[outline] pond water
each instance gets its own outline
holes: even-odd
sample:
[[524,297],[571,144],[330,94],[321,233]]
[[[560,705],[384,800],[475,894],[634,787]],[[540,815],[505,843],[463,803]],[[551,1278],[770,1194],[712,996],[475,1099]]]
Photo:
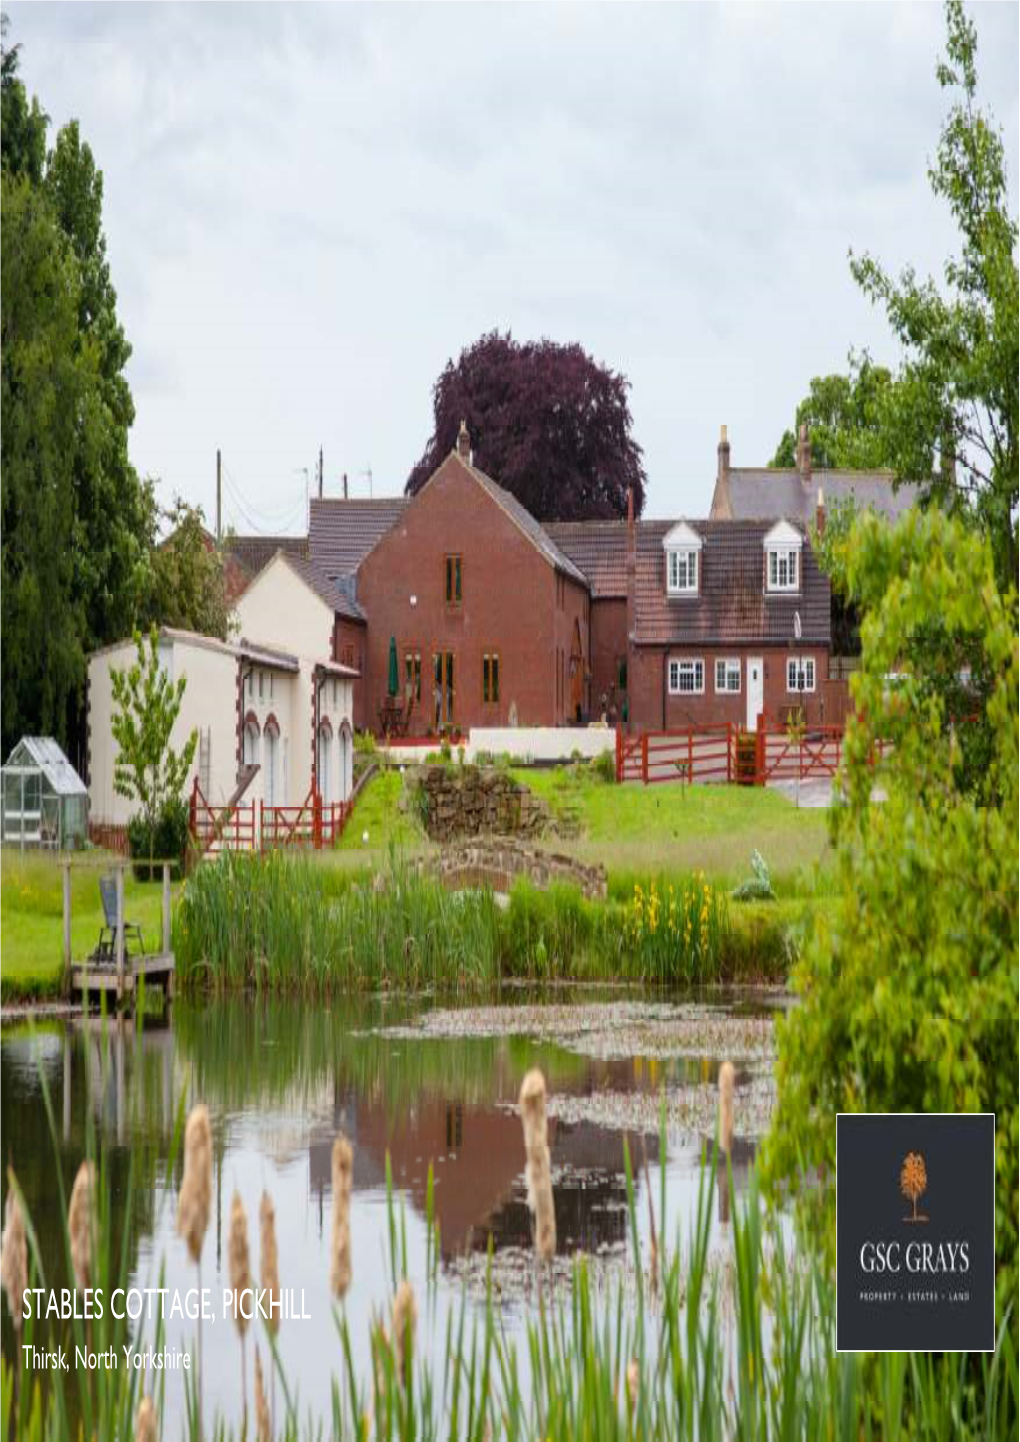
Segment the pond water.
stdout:
[[[169,1170],[168,1157],[180,1109],[203,1099],[211,1111],[214,1141],[213,1215],[203,1254],[202,1286],[211,1288],[216,1317],[203,1336],[205,1409],[240,1421],[237,1336],[222,1310],[231,1201],[236,1188],[246,1204],[254,1272],[258,1263],[258,1205],[264,1188],[276,1205],[281,1279],[311,1320],[284,1322],[279,1337],[281,1360],[304,1415],[329,1416],[331,1375],[339,1372],[340,1353],[329,1288],[332,1141],[342,1129],[354,1147],[353,1246],[354,1280],[347,1302],[359,1374],[368,1376],[370,1316],[389,1311],[387,1156],[406,1231],[410,1275],[420,1298],[425,1298],[427,1184],[431,1165],[440,1242],[439,1282],[420,1334],[442,1346],[449,1311],[464,1295],[480,1309],[489,1246],[503,1327],[522,1330],[534,1288],[518,1090],[527,1068],[539,1065],[547,1078],[557,1234],[556,1277],[568,1278],[573,1254],[587,1252],[599,1287],[628,1278],[625,1137],[637,1172],[637,1214],[644,1247],[650,1231],[648,1189],[657,1209],[660,1191],[659,1116],[665,1098],[668,1134],[666,1235],[686,1234],[696,1203],[704,1147],[715,1131],[717,1067],[728,1056],[737,1067],[734,1185],[739,1193],[771,1109],[774,994],[675,998],[606,989],[503,994],[481,1007],[456,1006],[447,999],[373,998],[262,1004],[252,1001],[174,1006],[170,1022],[106,1024],[81,1020],[5,1029],[0,1036],[0,1116],[4,1150],[27,1196],[49,1287],[66,1286],[54,1156],[70,1189],[92,1125],[108,1163],[116,1229],[128,1224],[132,1287],[156,1286],[165,1260],[168,1285],[184,1290],[197,1280],[174,1226],[182,1160]],[[166,1373],[167,1433],[176,1436],[183,1405],[182,1373]],[[175,1320],[167,1325],[167,1346],[193,1347],[195,1323]],[[3,1348],[10,1358],[14,1335],[4,1308]],[[55,1140],[46,1114],[44,1083],[51,1101]]]

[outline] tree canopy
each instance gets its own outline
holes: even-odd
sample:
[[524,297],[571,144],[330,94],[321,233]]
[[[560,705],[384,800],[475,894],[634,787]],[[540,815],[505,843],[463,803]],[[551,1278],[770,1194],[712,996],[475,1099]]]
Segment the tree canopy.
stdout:
[[874,365],[867,355],[860,357],[851,354],[848,375],[835,374],[811,379],[808,395],[798,405],[793,428],[785,431],[770,463],[771,467],[793,467],[796,463],[797,439],[801,425],[806,424],[810,429],[813,465],[823,468],[877,469],[894,467],[896,448],[891,429],[895,422],[896,406],[900,384],[886,367]]
[[[216,559],[194,553],[202,518],[178,506],[165,515],[157,505],[153,483],[138,476],[129,459],[128,436],[135,410],[125,370],[131,351],[119,319],[102,224],[103,176],[75,120],[61,128],[47,154],[47,116],[19,78],[19,47],[6,45],[6,18],[0,82],[2,141],[0,200],[4,246],[0,310],[0,402],[3,414],[0,459],[2,522],[2,743],[4,755],[23,732],[51,733],[73,753],[82,733],[87,652],[142,625],[169,623],[225,631],[222,576],[217,590]],[[158,544],[164,520],[180,531],[178,543],[169,553]],[[196,594],[206,580],[212,589],[206,598]]]
[[644,507],[645,479],[641,448],[633,437],[626,378],[594,360],[579,344],[559,344],[549,340],[517,343],[510,333],[490,332],[462,351],[458,361],[449,361],[433,387],[434,427],[423,456],[412,470],[405,491],[414,495],[454,447],[461,420],[468,422],[476,465],[509,491],[539,520],[609,518],[626,514],[628,488],[633,490],[636,514]]

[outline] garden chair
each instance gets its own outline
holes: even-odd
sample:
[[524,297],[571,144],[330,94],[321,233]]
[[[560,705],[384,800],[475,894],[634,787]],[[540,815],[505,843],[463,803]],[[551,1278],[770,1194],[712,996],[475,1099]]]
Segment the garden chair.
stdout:
[[[117,933],[117,893],[116,882],[113,877],[102,877],[99,883],[104,915],[104,925],[101,929],[99,940],[93,959],[97,961],[113,961],[116,955]],[[144,953],[145,947],[140,925],[126,921],[123,922],[125,956],[130,955],[130,941],[136,939],[139,952]]]

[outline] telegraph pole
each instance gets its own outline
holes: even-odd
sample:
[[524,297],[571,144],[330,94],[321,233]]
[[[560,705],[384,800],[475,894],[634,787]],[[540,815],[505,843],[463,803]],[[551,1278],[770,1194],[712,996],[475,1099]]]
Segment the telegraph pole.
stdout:
[[222,503],[221,488],[222,476],[221,451],[217,447],[216,456],[216,539],[218,546],[222,540]]

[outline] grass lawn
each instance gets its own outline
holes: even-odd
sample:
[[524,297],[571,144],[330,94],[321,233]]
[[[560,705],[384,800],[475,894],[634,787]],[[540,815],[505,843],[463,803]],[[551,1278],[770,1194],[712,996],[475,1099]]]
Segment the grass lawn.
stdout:
[[[62,977],[62,871],[59,857],[41,853],[18,853],[5,848],[0,858],[0,992],[5,1000],[15,996],[51,994],[59,990]],[[98,884],[100,876],[109,871],[113,859],[108,854],[91,852],[72,861],[72,952],[76,961],[93,951],[104,919]],[[136,882],[128,872],[125,881],[125,911],[128,920],[140,924],[147,948],[157,949],[161,935],[161,883],[145,884]]]
[[826,812],[799,808],[775,790],[748,787],[668,784],[649,785],[605,783],[579,767],[518,770],[514,774],[549,804],[554,814],[580,824],[580,836],[555,841],[556,846],[584,860],[603,862],[611,874],[703,870],[719,883],[735,884],[748,875],[751,851],[757,849],[764,857],[780,894],[815,892],[814,863],[825,861],[829,850]]
[[[815,875],[815,863],[826,861],[829,850],[826,812],[799,808],[776,790],[730,786],[622,785],[601,781],[584,767],[545,768],[517,768],[513,774],[548,803],[553,813],[579,828],[578,836],[552,836],[544,844],[587,861],[605,863],[612,879],[625,881],[631,876],[702,869],[720,884],[732,886],[749,875],[751,851],[758,849],[765,858],[780,895],[813,895],[826,889],[824,877]],[[340,864],[384,865],[391,844],[404,852],[420,850],[428,844],[416,820],[399,807],[403,778],[395,769],[381,771],[362,792],[338,849],[329,856]]]
[[399,805],[404,780],[398,769],[381,769],[369,782],[356,801],[353,813],[343,832],[339,845],[332,854],[351,864],[377,864],[385,860],[392,845],[403,851],[422,849],[428,844],[418,824]]

